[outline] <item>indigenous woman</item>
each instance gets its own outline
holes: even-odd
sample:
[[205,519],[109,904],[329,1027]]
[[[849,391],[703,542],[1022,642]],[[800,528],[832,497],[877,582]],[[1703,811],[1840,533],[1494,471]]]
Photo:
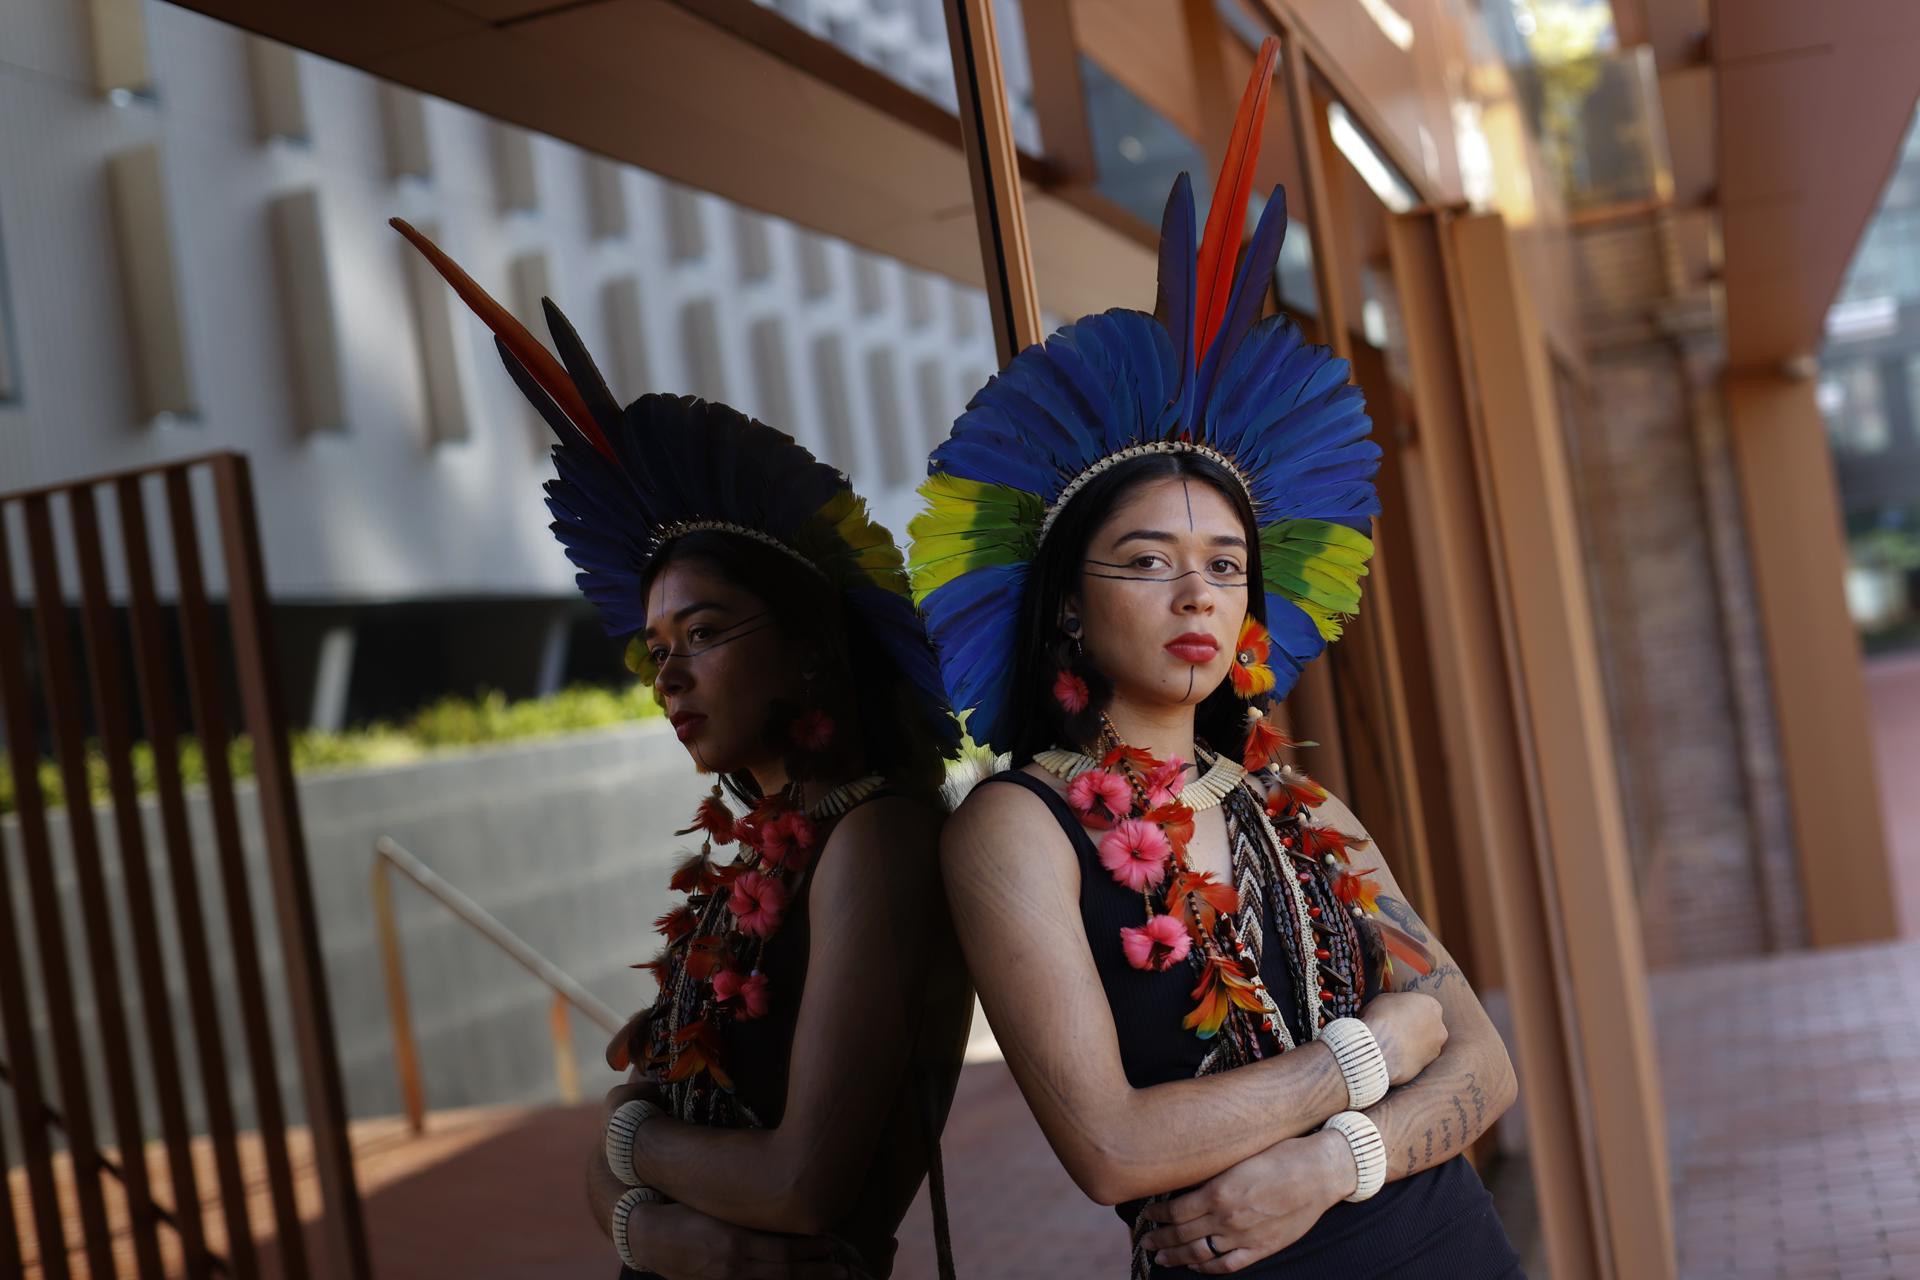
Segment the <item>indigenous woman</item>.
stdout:
[[945,829],[942,860],[955,920],[980,997],[1014,1076],[1063,1164],[1083,1190],[1134,1227],[1133,1276],[1512,1277],[1519,1265],[1486,1192],[1462,1153],[1513,1101],[1508,1055],[1466,981],[1409,906],[1377,849],[1346,807],[1276,757],[1285,744],[1267,712],[1358,605],[1379,452],[1347,368],[1280,316],[1259,319],[1286,220],[1280,191],[1267,203],[1236,276],[1234,268],[1276,46],[1269,40],[1249,87],[1198,252],[1188,178],[1176,181],[1163,226],[1157,314],[1118,310],[1082,319],[1021,354],[977,395],[932,459],[926,511],[913,522],[912,572],[952,700],[975,739],[1011,755],[1013,768],[976,788]]
[[[944,765],[959,743],[897,548],[841,475],[782,434],[718,403],[648,394],[620,411],[565,318],[545,303],[557,360],[428,241],[396,223],[494,330],[509,371],[558,436],[547,494],[556,532],[611,635],[627,638],[627,664],[646,680],[698,770],[719,780],[681,834],[699,842],[671,879],[686,900],[654,922],[665,947],[650,964],[660,995],[613,1043],[608,1060],[633,1074],[609,1099],[609,1125],[589,1164],[589,1202],[629,1275],[685,1280],[727,1277],[885,1277],[892,1269],[895,1230],[929,1168],[963,1052],[972,1003],[940,891],[936,855]],[[936,1226],[946,1261],[937,1183]]]

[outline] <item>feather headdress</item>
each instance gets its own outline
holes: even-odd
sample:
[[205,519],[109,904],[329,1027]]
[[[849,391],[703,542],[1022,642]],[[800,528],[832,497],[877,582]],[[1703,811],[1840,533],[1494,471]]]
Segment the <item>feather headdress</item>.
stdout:
[[946,756],[954,754],[960,741],[897,546],[844,476],[784,434],[727,406],[689,396],[643,395],[622,411],[568,320],[549,299],[542,304],[558,358],[424,235],[398,218],[391,224],[420,251],[491,330],[509,373],[558,438],[552,452],[557,475],[545,484],[553,531],[576,567],[578,587],[597,606],[606,632],[616,637],[636,636],[647,623],[642,587],[649,565],[674,538],[703,530],[725,531],[777,548],[816,574],[844,599],[849,625],[864,627],[917,694],[926,729]]
[[926,616],[949,696],[974,740],[1009,751],[1018,710],[1008,705],[1023,594],[1031,564],[1058,515],[1089,480],[1119,462],[1154,453],[1193,453],[1219,463],[1243,485],[1256,513],[1277,699],[1355,611],[1372,544],[1367,531],[1379,507],[1372,479],[1381,456],[1347,362],[1312,344],[1285,315],[1260,316],[1287,224],[1284,193],[1276,186],[1235,269],[1278,45],[1268,39],[1244,94],[1202,238],[1196,248],[1192,185],[1184,172],[1175,182],[1162,220],[1156,312],[1117,309],[1082,318],[1021,353],[973,397],[948,439],[934,451],[921,493],[928,505],[910,524],[912,590]]

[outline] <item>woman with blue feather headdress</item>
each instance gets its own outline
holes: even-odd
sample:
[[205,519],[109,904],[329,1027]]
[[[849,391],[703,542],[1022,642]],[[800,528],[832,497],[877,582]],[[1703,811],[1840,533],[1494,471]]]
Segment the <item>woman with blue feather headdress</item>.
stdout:
[[[508,371],[557,436],[546,502],[578,581],[700,771],[719,779],[680,834],[698,843],[670,879],[685,900],[652,923],[665,945],[649,963],[659,994],[609,1045],[609,1064],[630,1078],[610,1095],[604,1138],[588,1156],[588,1198],[628,1277],[704,1280],[748,1275],[882,1279],[892,1271],[895,1231],[938,1155],[937,1137],[957,1081],[972,1005],[935,865],[945,767],[960,743],[897,546],[840,474],[783,434],[726,406],[688,397],[645,395],[621,409],[563,315],[543,303],[558,359],[423,235],[394,221],[493,331]],[[935,1226],[942,1274],[951,1273],[937,1182]]]
[[1190,182],[1181,174],[1165,210],[1155,313],[1117,309],[1075,321],[1017,356],[975,396],[931,461],[908,566],[952,703],[974,741],[1011,756],[1011,768],[973,789],[942,835],[942,862],[959,937],[996,1038],[1041,1127],[1076,1183],[1132,1226],[1134,1278],[1206,1275],[1503,1278],[1519,1275],[1518,1259],[1464,1151],[1515,1099],[1514,1075],[1505,1049],[1464,976],[1415,913],[1353,813],[1279,756],[1288,744],[1268,713],[1357,609],[1369,554],[1379,450],[1349,368],[1279,315],[1261,316],[1287,219],[1278,188],[1238,254],[1277,44],[1268,40],[1248,86],[1198,247]]

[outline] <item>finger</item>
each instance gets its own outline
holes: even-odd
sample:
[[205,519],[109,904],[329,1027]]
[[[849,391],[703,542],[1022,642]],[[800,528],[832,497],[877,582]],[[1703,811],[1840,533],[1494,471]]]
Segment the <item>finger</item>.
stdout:
[[1186,1266],[1196,1265],[1213,1259],[1215,1255],[1206,1245],[1204,1240],[1178,1245],[1164,1249],[1154,1255],[1155,1264],[1163,1267]]
[[639,1029],[653,1015],[650,1009],[636,1013],[626,1021],[609,1041],[605,1051],[605,1058],[610,1068],[617,1071],[627,1069],[629,1062],[629,1045]]
[[1143,1210],[1144,1216],[1157,1223],[1168,1224],[1189,1222],[1205,1215],[1210,1207],[1204,1187],[1164,1201],[1150,1202]]
[[1243,1269],[1259,1258],[1249,1249],[1234,1249],[1195,1267],[1197,1272],[1213,1275],[1234,1273]]
[[1157,1226],[1145,1236],[1153,1243],[1147,1246],[1168,1249],[1178,1244],[1191,1244],[1221,1230],[1221,1222],[1210,1213],[1203,1214],[1183,1222],[1170,1222],[1164,1226]]
[[1142,1238],[1142,1243],[1151,1249],[1168,1249],[1202,1240],[1210,1234],[1216,1234],[1222,1229],[1220,1223],[1210,1214],[1179,1223],[1159,1227]]

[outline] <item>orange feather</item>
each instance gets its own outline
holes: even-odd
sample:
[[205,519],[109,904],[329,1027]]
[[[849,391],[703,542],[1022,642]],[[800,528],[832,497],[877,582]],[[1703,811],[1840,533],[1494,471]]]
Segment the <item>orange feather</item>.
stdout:
[[401,218],[390,218],[390,225],[412,243],[476,315],[488,326],[582,435],[608,458],[614,457],[612,447],[596,423],[585,400],[559,360],[506,308],[496,301],[430,239]]

